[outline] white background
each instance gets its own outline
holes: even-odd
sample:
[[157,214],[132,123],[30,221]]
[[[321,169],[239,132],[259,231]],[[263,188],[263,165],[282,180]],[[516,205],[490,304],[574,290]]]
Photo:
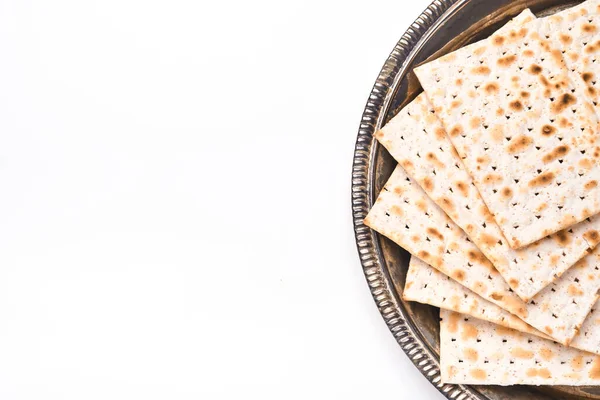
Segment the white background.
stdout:
[[353,147],[362,110],[381,65],[404,31],[430,0],[325,1],[59,0],[0,0],[0,399],[322,399],[397,398],[442,399],[441,395],[416,371],[388,331],[371,298],[358,261],[351,224],[350,178]]

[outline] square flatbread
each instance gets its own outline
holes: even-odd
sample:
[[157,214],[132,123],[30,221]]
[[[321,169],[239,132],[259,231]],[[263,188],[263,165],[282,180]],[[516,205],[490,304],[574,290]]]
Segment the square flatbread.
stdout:
[[533,328],[517,317],[498,306],[484,299],[416,257],[411,257],[402,298],[407,301],[413,301],[434,306],[488,321],[505,327],[542,337],[549,338],[548,336]]
[[412,181],[401,167],[397,166],[365,220],[365,224],[398,244],[409,252],[489,301],[516,315],[535,328],[547,334],[561,343],[568,344],[575,335],[598,297],[597,291],[600,287],[600,263],[597,252],[588,255],[571,268],[557,281],[549,285],[527,303],[523,302],[511,289],[491,264],[468,237],[423,191],[418,184]]
[[440,310],[440,358],[441,380],[445,383],[487,385],[600,385],[600,356],[567,347],[539,337],[509,329],[488,322],[445,310]]
[[416,68],[415,72],[436,112],[476,186],[511,247],[520,248],[586,219],[600,211],[600,168],[596,160],[600,157],[600,137],[597,133],[598,120],[592,102],[579,84],[574,84],[557,41],[545,38],[546,22],[536,19],[514,28],[495,33],[491,37]]
[[[550,339],[548,336],[531,327],[498,306],[488,301],[415,257],[411,257],[402,299],[431,305],[443,309],[452,311],[526,333]],[[579,332],[570,343],[571,347],[600,355],[600,302],[597,302],[583,324]]]
[[[553,41],[553,46],[559,48],[563,54],[566,65],[570,69],[574,84],[581,86],[580,90],[588,95],[596,110],[596,115],[600,115],[599,103],[600,95],[598,84],[600,76],[600,0],[588,0],[579,5],[547,17],[540,20],[543,31],[542,33],[547,40]],[[586,159],[593,163],[594,156],[589,154]]]
[[424,92],[405,107],[376,134],[377,138],[413,179],[417,181],[431,199],[446,212],[455,223],[466,232],[469,237],[493,264],[516,294],[527,301],[549,284],[554,281],[599,243],[600,216],[595,216],[526,247],[516,250],[511,248],[489,211],[443,128]]

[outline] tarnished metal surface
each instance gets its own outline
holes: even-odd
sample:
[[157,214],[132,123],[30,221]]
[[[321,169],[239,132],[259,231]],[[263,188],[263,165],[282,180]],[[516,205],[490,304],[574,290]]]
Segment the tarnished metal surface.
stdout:
[[[445,385],[440,382],[439,365],[439,314],[436,308],[415,303],[402,301],[402,291],[409,260],[408,254],[396,245],[367,228],[362,222],[380,190],[396,165],[388,153],[374,141],[373,134],[422,90],[412,71],[415,66],[485,37],[527,7],[540,17],[579,3],[574,1],[539,0],[435,0],[409,28],[398,42],[383,67],[374,86],[364,111],[357,138],[352,175],[352,207],[356,240],[363,269],[375,301],[386,323],[399,344],[422,373],[447,397],[453,399],[535,400],[548,399],[600,399],[600,387],[535,387],[515,386],[509,387],[487,386]],[[397,377],[400,389],[402,377]]]

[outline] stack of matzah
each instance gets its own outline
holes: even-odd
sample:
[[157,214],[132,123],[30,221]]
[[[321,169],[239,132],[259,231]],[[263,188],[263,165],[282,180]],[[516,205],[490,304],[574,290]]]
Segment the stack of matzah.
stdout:
[[440,307],[440,348],[442,380],[447,383],[483,384],[584,385],[600,384],[600,279],[600,215],[600,94],[595,87],[600,80],[600,0],[591,0],[547,18],[536,18],[528,9],[488,38],[414,69],[425,91],[397,114],[375,137],[399,163],[364,222],[412,254],[403,295],[404,299]]

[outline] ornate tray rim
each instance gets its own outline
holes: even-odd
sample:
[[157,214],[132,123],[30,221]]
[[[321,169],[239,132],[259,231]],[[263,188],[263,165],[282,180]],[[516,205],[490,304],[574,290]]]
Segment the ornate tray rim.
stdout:
[[374,232],[362,223],[370,208],[374,194],[370,184],[375,152],[374,134],[381,126],[401,77],[405,75],[407,66],[413,55],[427,37],[427,33],[434,28],[446,13],[450,13],[467,0],[434,0],[409,27],[397,43],[382,68],[370,94],[360,122],[353,160],[351,193],[353,221],[356,241],[362,267],[372,295],[381,314],[389,329],[404,352],[423,375],[447,398],[460,400],[485,398],[473,388],[467,385],[445,384],[441,382],[439,363],[433,353],[424,342],[401,307],[383,259]]

